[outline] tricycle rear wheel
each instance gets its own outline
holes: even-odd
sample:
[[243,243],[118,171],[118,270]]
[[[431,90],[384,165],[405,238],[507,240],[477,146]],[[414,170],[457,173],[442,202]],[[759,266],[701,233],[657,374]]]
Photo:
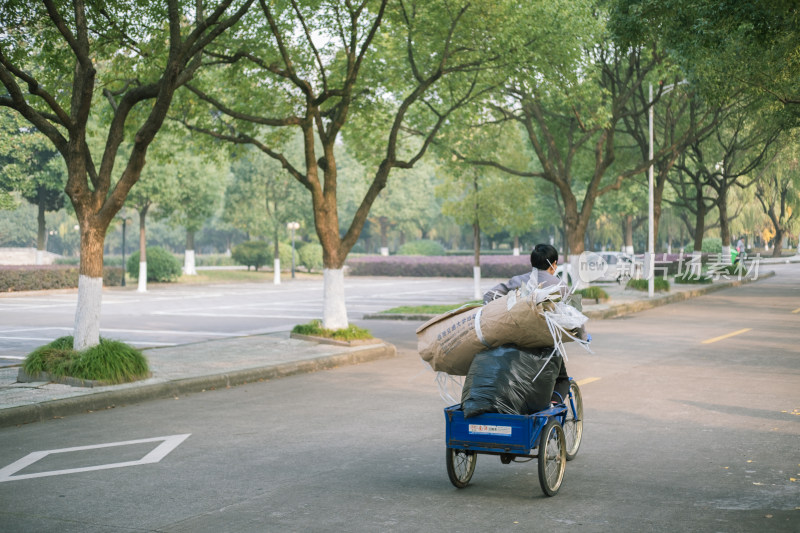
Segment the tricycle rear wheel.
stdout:
[[473,451],[451,448],[446,448],[446,462],[448,475],[451,482],[456,488],[463,488],[467,486],[474,472],[477,458],[477,454]]
[[548,496],[555,496],[558,492],[562,483],[566,464],[566,447],[564,431],[556,419],[552,418],[547,422],[540,435],[538,449],[538,470],[540,485],[544,493]]
[[583,411],[583,405],[581,393],[577,383],[574,381],[570,382],[569,396],[565,402],[567,409],[565,420],[563,426],[566,443],[566,459],[569,461],[573,460],[576,456],[582,440]]

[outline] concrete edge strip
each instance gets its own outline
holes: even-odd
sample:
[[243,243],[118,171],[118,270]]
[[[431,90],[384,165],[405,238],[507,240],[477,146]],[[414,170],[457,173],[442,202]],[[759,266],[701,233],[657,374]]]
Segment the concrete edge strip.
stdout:
[[220,374],[179,379],[137,387],[91,393],[84,395],[9,408],[0,410],[0,428],[14,426],[82,413],[88,411],[99,411],[127,404],[134,404],[149,400],[172,398],[182,395],[231,387],[256,382],[362,363],[396,356],[396,347],[388,342],[383,344],[352,348],[348,352],[309,359],[234,371]]

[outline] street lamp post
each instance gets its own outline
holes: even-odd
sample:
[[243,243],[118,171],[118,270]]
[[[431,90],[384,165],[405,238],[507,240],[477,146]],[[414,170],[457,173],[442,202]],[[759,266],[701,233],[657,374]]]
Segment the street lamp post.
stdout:
[[124,287],[126,286],[126,268],[125,257],[126,235],[126,224],[127,220],[124,216],[122,219],[122,277],[121,286]]
[[291,233],[292,258],[291,259],[291,276],[293,280],[295,277],[295,230],[299,229],[300,226],[298,222],[288,222],[287,227]]
[[[648,251],[645,264],[647,270],[648,288],[648,298],[654,297],[654,268],[655,256],[654,243],[655,239],[654,230],[654,198],[653,155],[654,149],[653,98],[653,86],[649,83],[649,96],[648,123],[649,137],[648,158],[650,162],[648,169]],[[665,94],[671,91],[678,85],[687,83],[686,79],[663,87],[661,94]]]

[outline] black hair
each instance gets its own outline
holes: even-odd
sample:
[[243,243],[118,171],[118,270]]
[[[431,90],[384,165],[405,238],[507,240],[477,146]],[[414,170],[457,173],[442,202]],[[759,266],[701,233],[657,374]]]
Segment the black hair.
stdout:
[[549,269],[551,265],[557,262],[558,258],[558,251],[551,245],[542,243],[535,246],[530,255],[531,267],[541,270],[545,270]]

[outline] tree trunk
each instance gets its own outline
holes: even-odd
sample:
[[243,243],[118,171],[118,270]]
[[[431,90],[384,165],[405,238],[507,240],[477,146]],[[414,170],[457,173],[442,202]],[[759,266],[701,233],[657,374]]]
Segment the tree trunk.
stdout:
[[378,219],[380,231],[381,247],[380,252],[381,256],[389,256],[388,239],[388,217],[382,216]]
[[274,253],[273,276],[273,284],[277,285],[281,284],[281,263],[279,241],[279,233],[278,224],[274,224],[273,236],[274,246]]
[[625,245],[623,250],[625,253],[632,254],[634,253],[633,232],[633,215],[629,214],[624,216],[624,225]]
[[43,255],[46,250],[47,236],[45,217],[45,208],[43,194],[40,192],[38,200],[38,212],[37,221],[38,225],[37,236],[37,247],[35,264],[39,265],[43,264]]
[[481,278],[480,253],[481,235],[479,221],[476,219],[473,224],[473,242],[474,252],[473,275],[473,295],[476,300],[482,299],[482,292],[480,288]]
[[772,257],[774,258],[781,257],[782,253],[783,244],[783,240],[785,232],[783,228],[779,225],[776,225],[776,232],[773,240],[774,242]]
[[718,201],[718,205],[720,225],[720,233],[722,244],[720,262],[724,264],[731,264],[731,241],[730,222],[728,218],[727,207],[727,189],[721,189],[719,192],[720,196]]
[[704,224],[706,212],[706,207],[702,195],[698,194],[698,198],[696,201],[696,211],[694,233],[694,243],[693,251],[700,254],[702,250],[702,245],[705,228]]
[[195,259],[194,232],[187,229],[185,253],[184,266],[184,275],[197,275]]
[[83,219],[80,225],[81,230],[80,249],[80,270],[77,305],[76,309],[73,336],[73,349],[79,351],[99,344],[100,316],[102,298],[103,268],[103,246],[107,224],[98,224],[94,218],[90,221]]
[[146,217],[149,207],[149,203],[139,211],[139,241],[140,255],[139,270],[137,292],[146,292],[147,288],[147,269],[146,246]]

